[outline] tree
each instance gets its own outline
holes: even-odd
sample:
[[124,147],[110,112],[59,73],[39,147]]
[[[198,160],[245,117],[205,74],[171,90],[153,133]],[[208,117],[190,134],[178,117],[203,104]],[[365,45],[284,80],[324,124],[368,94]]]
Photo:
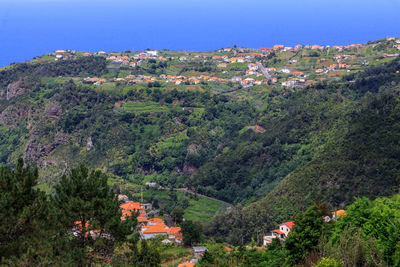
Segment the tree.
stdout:
[[317,248],[319,240],[321,236],[323,227],[323,213],[317,205],[313,205],[307,209],[304,213],[298,216],[295,221],[295,225],[293,229],[289,234],[285,243],[285,247],[288,252],[287,262],[292,265],[298,264],[302,260],[306,258],[310,251]]
[[58,212],[57,217],[59,223],[60,237],[65,237],[73,229],[75,229],[74,235],[70,235],[67,244],[69,250],[74,251],[75,260],[81,264],[86,264],[87,260],[86,252],[88,248],[92,248],[96,252],[103,254],[108,254],[113,251],[114,247],[118,242],[123,241],[130,232],[132,227],[135,223],[135,218],[130,217],[125,222],[121,222],[121,218],[122,214],[119,205],[118,199],[107,183],[107,176],[98,171],[89,171],[83,164],[79,167],[72,170],[69,176],[64,175],[61,179],[60,184],[55,187],[56,191],[54,198],[55,207]]
[[[24,167],[24,163],[22,159],[18,159],[15,170],[5,166],[0,168],[0,258],[6,259],[13,257],[20,257],[25,254],[28,259],[30,254],[35,256],[36,259],[49,249],[48,242],[52,222],[47,220],[50,214],[49,203],[44,192],[36,189],[38,177],[38,170],[29,166]],[[24,262],[28,265],[36,265],[36,262],[29,260]]]
[[154,242],[150,242],[150,245],[145,239],[140,242],[140,249],[137,248],[137,243],[132,246],[131,244],[131,248],[134,252],[132,255],[131,259],[131,263],[135,266],[146,267],[153,267],[160,266],[161,262],[160,254],[159,253],[156,245]]
[[180,224],[183,221],[184,211],[181,207],[176,207],[172,212],[171,216],[172,216],[173,219],[176,224]]
[[202,225],[198,222],[194,222],[190,220],[189,220],[182,222],[181,227],[181,228],[183,236],[183,241],[185,245],[190,246],[193,244],[198,243],[202,240],[202,234],[203,230]]

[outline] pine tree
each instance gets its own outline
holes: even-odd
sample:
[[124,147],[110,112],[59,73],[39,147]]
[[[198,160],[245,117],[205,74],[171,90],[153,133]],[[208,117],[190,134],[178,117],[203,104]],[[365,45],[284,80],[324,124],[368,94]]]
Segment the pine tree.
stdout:
[[134,252],[131,258],[131,262],[133,266],[144,267],[155,267],[160,266],[161,262],[160,254],[159,253],[155,243],[151,242],[150,241],[150,245],[145,239],[140,242],[140,251],[137,247],[137,243],[135,243],[135,247],[131,248]]
[[[109,255],[113,250],[117,243],[125,240],[126,236],[130,233],[135,223],[135,217],[121,222],[122,215],[117,198],[107,183],[107,176],[98,171],[89,171],[83,164],[79,167],[72,170],[69,176],[64,175],[61,179],[60,184],[55,187],[56,191],[54,198],[54,202],[57,212],[57,218],[59,223],[60,237],[68,236],[71,241],[66,243],[69,247],[69,252],[74,253],[73,257],[82,265],[88,262],[87,252],[89,247],[95,252],[104,255]],[[72,229],[76,231],[71,234]]]
[[[35,259],[47,253],[49,248],[48,240],[52,221],[48,222],[49,210],[49,203],[45,193],[36,188],[38,177],[38,170],[29,166],[25,167],[22,159],[18,159],[15,170],[5,166],[0,168],[0,257],[4,260],[12,258],[19,258],[25,255],[27,265],[35,265]],[[36,255],[32,258],[28,255]]]

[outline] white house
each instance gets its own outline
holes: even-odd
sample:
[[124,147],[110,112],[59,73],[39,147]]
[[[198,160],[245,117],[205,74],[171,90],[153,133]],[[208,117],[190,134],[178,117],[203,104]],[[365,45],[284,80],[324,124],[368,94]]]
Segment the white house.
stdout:
[[282,73],[290,73],[290,69],[286,68],[282,68],[280,71]]
[[158,225],[143,226],[140,233],[142,239],[150,239],[156,237],[154,236],[162,235],[166,237],[168,237],[167,228],[164,226],[166,225],[156,224]]
[[293,228],[295,224],[294,221],[288,221],[290,222],[286,222],[279,225],[279,229],[272,230],[270,235],[268,235],[264,236],[263,241],[264,246],[270,243],[271,243],[274,238],[278,238],[283,241],[285,240],[290,232]]

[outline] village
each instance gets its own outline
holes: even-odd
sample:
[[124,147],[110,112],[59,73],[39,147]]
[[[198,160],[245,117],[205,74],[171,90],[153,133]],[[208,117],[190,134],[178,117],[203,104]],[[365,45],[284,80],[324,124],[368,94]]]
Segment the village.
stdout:
[[[70,60],[83,56],[104,56],[107,62],[107,68],[111,71],[116,71],[118,77],[86,77],[82,82],[98,86],[107,83],[122,83],[129,84],[152,83],[176,85],[196,85],[204,83],[236,84],[244,88],[261,85],[272,85],[284,88],[303,87],[327,79],[332,79],[353,71],[357,71],[375,61],[383,61],[387,58],[398,57],[400,48],[400,39],[393,37],[388,37],[378,42],[363,44],[354,44],[341,46],[299,45],[292,47],[281,45],[275,45],[271,48],[250,49],[246,48],[226,48],[211,52],[178,52],[159,50],[148,50],[139,52],[109,53],[102,51],[94,53],[65,50],[59,50],[49,54],[54,60]],[[164,73],[154,73],[145,70],[155,66],[161,67]],[[209,66],[203,70],[200,66]]]
[[[183,247],[184,245],[183,240],[183,236],[181,231],[181,227],[175,225],[175,222],[169,217],[165,219],[159,217],[160,211],[153,208],[151,203],[143,203],[131,201],[129,199],[126,195],[119,194],[118,199],[120,203],[120,207],[122,214],[121,221],[126,221],[129,217],[137,215],[137,224],[136,229],[139,233],[142,240],[148,240],[156,238],[162,238],[161,244],[165,245]],[[189,261],[184,261],[177,266],[181,267],[190,267],[195,265],[203,255],[207,248],[203,246],[192,246],[193,253],[192,257]],[[107,238],[109,238],[107,234],[100,229],[93,229],[89,222],[86,222],[85,227],[86,231],[94,240],[100,236]],[[79,221],[75,221],[75,227],[70,231],[76,236],[82,235],[82,223]]]
[[[161,242],[163,245],[167,245],[180,247],[184,247],[183,239],[183,235],[181,231],[181,227],[175,225],[175,222],[169,217],[161,218],[159,210],[153,208],[151,203],[143,203],[130,201],[127,195],[118,194],[118,198],[122,214],[121,220],[124,221],[133,215],[137,215],[137,224],[136,229],[140,235],[140,239],[147,240],[156,239],[154,238],[162,239]],[[264,247],[272,243],[274,239],[285,242],[288,236],[295,226],[295,221],[288,221],[279,224],[277,229],[271,230],[269,234],[264,235],[262,243]],[[204,246],[193,245],[192,250],[193,254],[191,260],[183,261],[176,266],[180,267],[194,267],[208,249]],[[323,219],[325,223],[332,221],[337,221],[346,215],[346,211],[342,209],[330,212],[329,216],[324,216]],[[79,235],[82,230],[82,224],[78,220],[72,230],[73,235]],[[94,239],[102,235],[106,237],[107,234],[100,230],[95,230],[91,229],[89,233]],[[227,251],[231,251],[232,249],[228,247],[222,248]],[[90,228],[89,221],[86,224],[86,229]]]

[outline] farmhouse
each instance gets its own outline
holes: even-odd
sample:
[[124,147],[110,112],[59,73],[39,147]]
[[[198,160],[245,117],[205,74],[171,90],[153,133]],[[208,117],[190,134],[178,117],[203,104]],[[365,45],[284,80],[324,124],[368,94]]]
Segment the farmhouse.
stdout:
[[278,229],[272,230],[270,235],[268,235],[264,236],[263,240],[263,244],[266,245],[270,243],[271,243],[274,238],[278,238],[284,242],[288,235],[295,225],[295,223],[294,221],[290,221],[288,222],[287,222],[280,224]]

